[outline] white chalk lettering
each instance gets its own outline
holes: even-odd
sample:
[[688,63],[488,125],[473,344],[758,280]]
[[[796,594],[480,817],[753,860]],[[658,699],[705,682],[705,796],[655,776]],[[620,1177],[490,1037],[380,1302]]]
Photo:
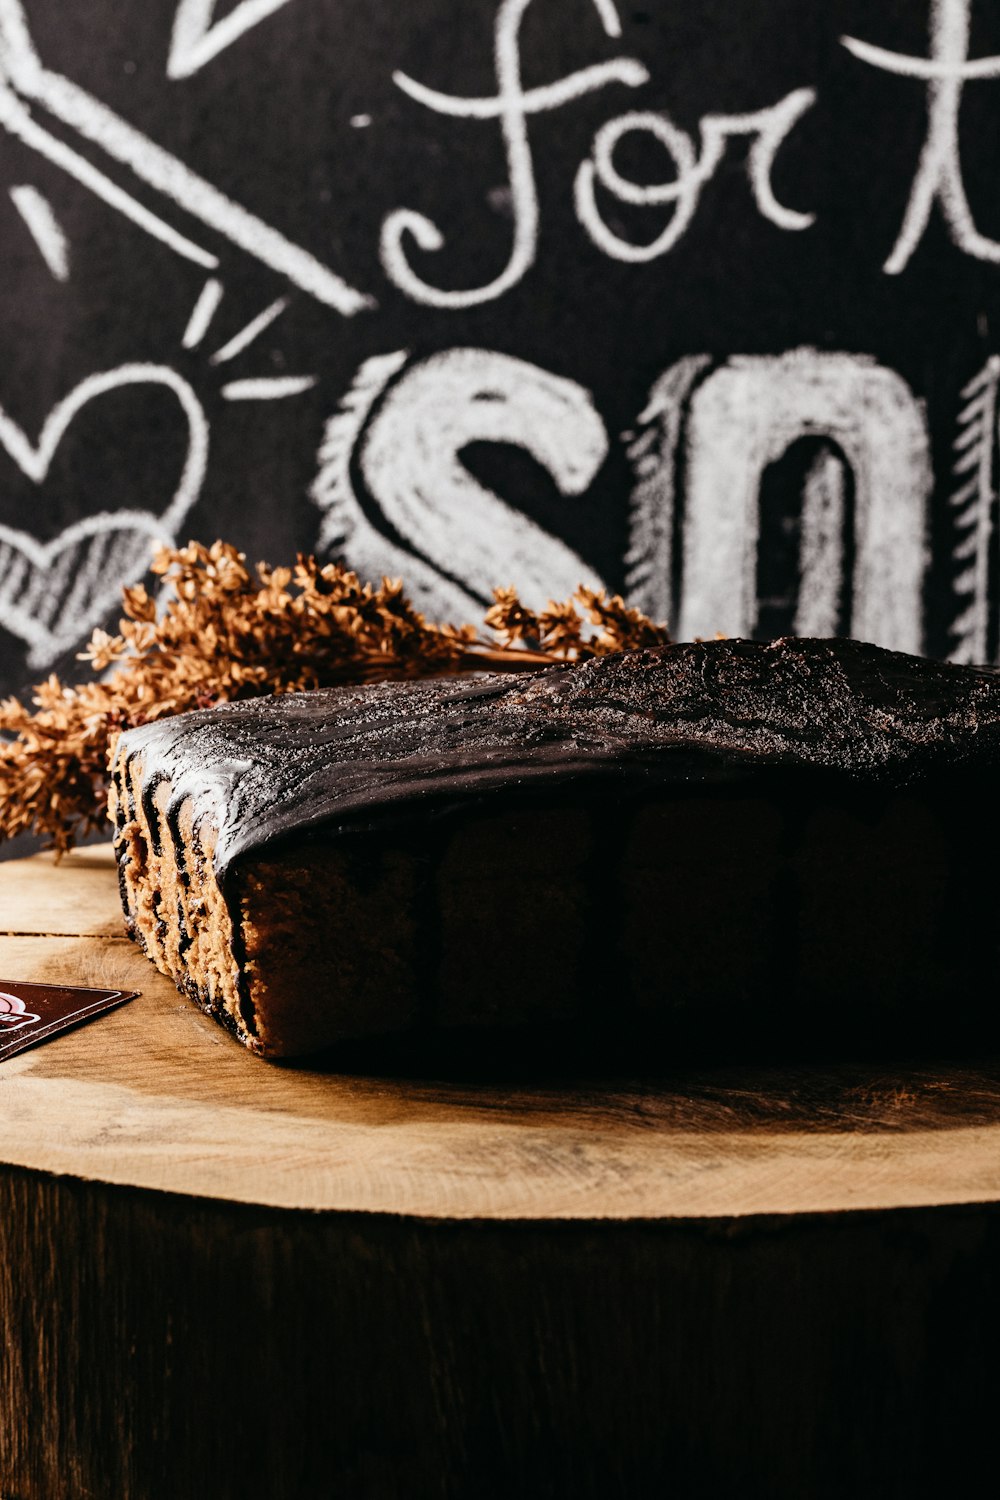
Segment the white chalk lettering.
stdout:
[[673,593],[674,553],[673,539],[677,504],[677,461],[689,399],[696,381],[711,367],[711,358],[703,355],[685,357],[672,366],[653,385],[646,404],[637,421],[637,432],[626,434],[627,450],[635,479],[630,502],[628,545],[625,560],[625,588],[629,599],[652,618],[671,621],[676,617]]
[[[539,209],[527,119],[533,114],[554,109],[615,82],[635,88],[650,80],[645,66],[627,57],[584,69],[547,86],[525,91],[521,81],[520,27],[531,0],[503,0],[496,19],[495,64],[498,92],[493,98],[458,98],[426,88],[399,72],[393,76],[398,86],[411,97],[437,113],[473,120],[499,119],[506,153],[514,224],[513,246],[505,269],[488,285],[462,290],[446,290],[427,283],[413,269],[407,257],[405,238],[410,235],[419,249],[428,253],[442,250],[445,240],[438,226],[421,213],[407,209],[395,210],[384,221],[381,239],[382,263],[388,278],[416,302],[440,308],[466,308],[497,299],[518,283],[534,262],[537,249]],[[621,34],[614,6],[594,0],[603,26],[611,37]]]
[[[774,161],[778,149],[802,114],[816,101],[814,89],[797,89],[770,108],[741,115],[706,115],[701,122],[702,150],[698,153],[690,136],[662,113],[634,111],[607,122],[595,135],[591,157],[579,165],[574,188],[577,217],[596,246],[613,259],[631,263],[648,262],[670,251],[687,231],[696,211],[702,190],[718,170],[730,139],[741,136],[754,138],[747,164],[754,199],[761,214],[783,230],[805,230],[815,222],[815,215],[790,209],[777,201],[771,179]],[[597,202],[597,184],[622,203],[643,207],[670,205],[675,210],[668,224],[652,241],[640,246],[625,240],[606,224]],[[671,180],[654,184],[638,184],[623,177],[613,162],[616,149],[626,135],[637,132],[648,133],[666,149],[675,171]]]
[[965,190],[960,156],[959,119],[964,87],[969,80],[1000,78],[1000,55],[969,61],[970,0],[931,0],[931,50],[927,59],[897,53],[845,36],[842,43],[856,58],[887,72],[926,81],[928,98],[928,129],[901,231],[884,269],[895,276],[904,270],[924,235],[935,203],[939,205],[954,245],[973,258],[1000,264],[1000,243],[978,232]]
[[318,554],[344,560],[365,579],[377,580],[384,576],[404,577],[411,597],[422,608],[448,619],[470,619],[482,610],[479,602],[458,582],[441,573],[420,556],[391,540],[370,521],[354,488],[353,463],[373,409],[392,380],[406,367],[408,356],[403,350],[371,357],[364,362],[339,407],[326,424],[319,454],[319,469],[309,494],[323,516],[317,541]]
[[[926,511],[934,480],[924,411],[901,376],[866,357],[802,349],[780,356],[734,358],[701,382],[691,398],[686,427],[684,557],[678,631],[682,637],[711,634],[752,635],[757,621],[757,566],[760,479],[766,466],[778,460],[801,435],[829,437],[842,451],[855,479],[854,529],[855,559],[851,589],[850,635],[916,654],[922,646],[922,590],[926,561]],[[837,623],[830,617],[843,565],[843,499],[831,492],[828,472],[806,487],[805,505],[815,513],[802,517],[802,571],[815,591],[823,574],[819,598],[827,601],[820,620],[815,599],[800,604],[800,622],[828,633]]]
[[[600,588],[603,582],[575,551],[474,479],[460,459],[464,447],[479,440],[521,446],[547,469],[566,497],[585,493],[606,455],[608,434],[588,392],[575,382],[558,377],[525,362],[487,350],[458,347],[404,369],[405,356],[394,355],[367,362],[341,410],[328,425],[312,496],[324,512],[323,550],[340,552],[366,577],[402,572],[422,609],[460,609],[462,619],[480,615],[499,579],[515,583],[529,607],[543,608],[550,598],[571,594],[581,582]],[[389,526],[413,551],[408,553],[379,533],[364,516],[350,478],[350,455],[355,454],[370,498]]]
[[[735,358],[713,371],[707,355],[682,359],[657,380],[635,430],[625,435],[635,477],[625,567],[627,597],[647,612],[670,622],[681,638],[711,634],[754,635],[761,606],[758,562],[761,478],[801,437],[828,439],[803,478],[793,628],[796,634],[848,634],[912,653],[922,649],[927,506],[933,478],[924,410],[900,376],[865,356],[806,349],[779,356]],[[499,578],[510,578],[534,608],[595,578],[578,555],[476,481],[461,461],[462,449],[476,440],[517,443],[546,466],[566,496],[585,492],[607,453],[605,429],[582,387],[504,355],[480,349],[453,349],[412,365],[404,351],[367,361],[326,429],[311,497],[324,514],[319,550],[343,558],[364,576],[403,575],[422,609],[473,619]],[[364,505],[353,488],[358,472],[366,483]],[[849,544],[854,563],[844,585]],[[672,555],[676,531],[682,556]]]

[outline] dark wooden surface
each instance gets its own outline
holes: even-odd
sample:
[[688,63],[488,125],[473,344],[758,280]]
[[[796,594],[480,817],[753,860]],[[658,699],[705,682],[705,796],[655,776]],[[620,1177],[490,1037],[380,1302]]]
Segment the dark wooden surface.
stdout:
[[3,976],[139,982],[144,997],[104,1020],[0,1068],[0,1496],[5,1500],[451,1500],[685,1497],[799,1500],[973,1493],[978,1469],[993,1461],[1000,1310],[1000,1064],[994,1059],[688,1069],[581,1079],[480,1067],[476,1075],[270,1067],[252,1058],[174,993],[119,936],[107,857],[88,851],[59,869],[33,861],[0,877]]
[[361,1215],[299,1214],[86,1184],[13,1170],[0,1173],[0,1382],[5,1416],[0,1433],[0,1490],[8,1500],[247,1500],[457,1497],[490,1500],[523,1495],[575,1500],[656,1496],[790,1500],[975,1494],[976,1465],[993,1463],[1000,1332],[1000,1217],[996,1209],[957,1208],[818,1217],[619,1224],[444,1223]]

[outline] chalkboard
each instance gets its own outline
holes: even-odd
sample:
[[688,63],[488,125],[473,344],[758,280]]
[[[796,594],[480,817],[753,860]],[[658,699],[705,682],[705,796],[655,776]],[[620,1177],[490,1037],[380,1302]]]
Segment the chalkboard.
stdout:
[[494,584],[516,583],[530,603],[567,594],[581,580],[620,589],[680,634],[841,633],[969,662],[998,658],[997,418],[1000,352],[1000,7],[972,0],[412,0],[0,0],[0,115],[3,179],[0,308],[0,679],[12,688],[69,663],[92,627],[114,616],[119,587],[143,574],[152,538],[224,537],[274,563],[306,550],[344,559],[367,576],[402,575],[420,604],[439,617],[478,619]]

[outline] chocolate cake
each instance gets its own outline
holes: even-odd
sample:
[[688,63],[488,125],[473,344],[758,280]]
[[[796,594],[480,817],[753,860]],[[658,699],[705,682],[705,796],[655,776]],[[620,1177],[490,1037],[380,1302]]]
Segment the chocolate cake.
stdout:
[[675,645],[526,673],[381,684],[247,701],[168,719],[124,733],[114,756],[112,805],[126,926],[157,966],[255,1051],[270,1057],[299,1055],[345,1040],[444,1028],[551,1024],[612,1034],[631,1023],[717,1036],[834,1032],[849,1016],[864,1027],[906,1029],[976,1004],[992,1011],[997,978],[997,775],[1000,768],[1000,679],[992,672],[912,658],[848,640],[780,640],[767,644],[733,640]]

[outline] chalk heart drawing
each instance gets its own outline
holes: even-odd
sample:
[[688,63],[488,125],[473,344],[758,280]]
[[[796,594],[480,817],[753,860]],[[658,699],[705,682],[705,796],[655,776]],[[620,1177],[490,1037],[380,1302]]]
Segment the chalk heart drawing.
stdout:
[[161,387],[173,393],[187,424],[188,445],[179,482],[162,513],[125,509],[82,518],[46,543],[27,533],[0,524],[0,624],[24,641],[29,649],[28,663],[33,669],[48,667],[60,654],[82,640],[117,605],[122,587],[140,578],[147,570],[154,541],[172,542],[202,489],[208,457],[209,427],[203,408],[190,385],[170,367],[139,363],[92,375],[81,382],[51,410],[35,444],[0,406],[0,446],[34,484],[43,485],[61,440],[76,416],[91,402],[111,392],[130,387]]

